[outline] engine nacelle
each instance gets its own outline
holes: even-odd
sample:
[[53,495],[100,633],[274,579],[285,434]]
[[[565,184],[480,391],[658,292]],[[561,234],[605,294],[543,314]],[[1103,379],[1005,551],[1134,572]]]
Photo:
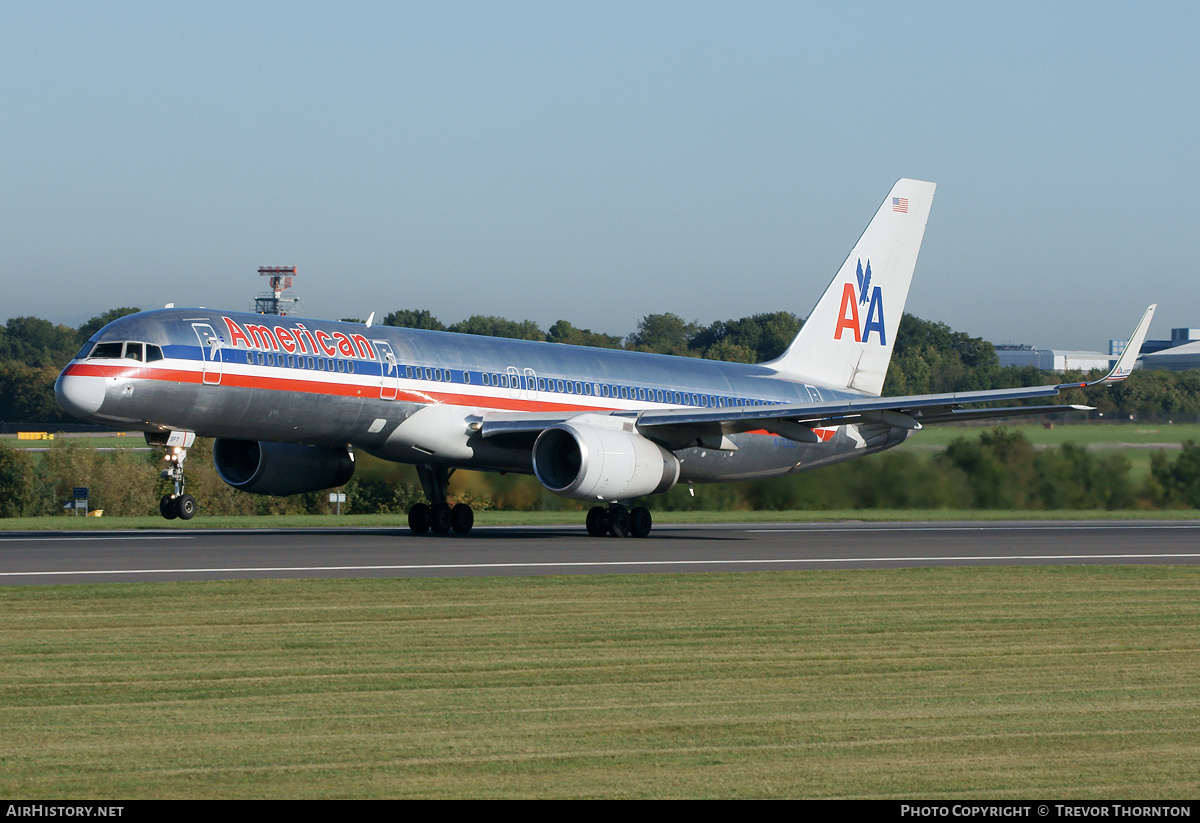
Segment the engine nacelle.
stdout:
[[534,445],[532,459],[535,476],[551,492],[574,499],[612,501],[667,491],[678,481],[681,465],[674,454],[642,436],[617,428],[567,421],[547,429],[540,434]]
[[350,480],[354,471],[354,455],[346,448],[302,445],[265,441],[253,441],[219,438],[213,443],[213,458],[216,469],[222,480],[236,489],[256,494],[283,496],[320,490],[343,485]]

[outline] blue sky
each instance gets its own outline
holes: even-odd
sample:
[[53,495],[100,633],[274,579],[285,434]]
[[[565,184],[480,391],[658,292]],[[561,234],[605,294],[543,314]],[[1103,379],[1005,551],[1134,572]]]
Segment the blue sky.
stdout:
[[8,1],[0,5],[0,318],[31,314],[74,325],[113,306],[179,304],[244,309],[259,288],[258,265],[297,265],[305,315],[334,318],[425,307],[447,323],[480,313],[629,334],[644,314],[670,311],[703,323],[781,309],[806,315],[896,178],[913,176],[940,184],[906,310],[987,339],[1069,348],[1103,348],[1110,337],[1126,337],[1147,303],[1160,303],[1151,337],[1200,322],[1195,241],[1198,183],[1200,6],[1193,3],[398,3],[73,3]]

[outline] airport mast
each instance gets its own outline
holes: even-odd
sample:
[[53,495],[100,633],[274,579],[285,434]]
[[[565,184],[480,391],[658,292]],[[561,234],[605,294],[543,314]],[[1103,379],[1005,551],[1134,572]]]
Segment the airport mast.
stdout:
[[285,316],[300,313],[303,304],[295,294],[285,294],[291,287],[294,279],[297,275],[297,266],[289,267],[261,267],[257,270],[261,276],[269,278],[270,291],[260,293],[254,299],[254,312],[259,314]]

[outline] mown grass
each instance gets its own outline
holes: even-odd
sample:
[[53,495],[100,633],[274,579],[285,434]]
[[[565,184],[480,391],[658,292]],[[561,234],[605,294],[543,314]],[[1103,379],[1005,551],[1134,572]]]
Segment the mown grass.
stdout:
[[[653,511],[655,526],[688,524],[858,521],[871,522],[1022,521],[1159,520],[1187,520],[1200,518],[1200,510],[1188,509],[1154,510],[1074,510],[894,509],[843,509],[839,510],[727,511]],[[192,521],[166,520],[158,516],[130,517],[85,517],[66,514],[48,517],[0,518],[0,531],[160,529],[190,530],[195,529],[374,528],[408,529],[406,516],[401,514],[331,515],[196,516]],[[481,511],[475,513],[475,526],[570,526],[584,528],[584,511]]]
[[0,794],[37,798],[396,797],[656,797],[1193,798],[1200,751],[1200,569],[1158,566],[940,569],[725,574],[337,581],[254,581],[0,588]]

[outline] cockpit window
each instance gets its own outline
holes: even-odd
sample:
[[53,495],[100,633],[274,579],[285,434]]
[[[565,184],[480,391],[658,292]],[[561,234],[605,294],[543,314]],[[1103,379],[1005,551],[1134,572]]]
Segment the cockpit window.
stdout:
[[124,359],[142,362],[151,362],[164,359],[163,351],[160,346],[134,341],[111,341],[97,344],[90,342],[76,355],[76,359]]
[[90,357],[94,359],[118,359],[122,357],[123,342],[107,342],[97,344],[91,353]]

